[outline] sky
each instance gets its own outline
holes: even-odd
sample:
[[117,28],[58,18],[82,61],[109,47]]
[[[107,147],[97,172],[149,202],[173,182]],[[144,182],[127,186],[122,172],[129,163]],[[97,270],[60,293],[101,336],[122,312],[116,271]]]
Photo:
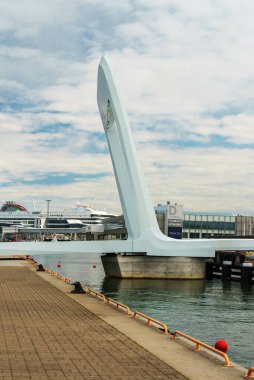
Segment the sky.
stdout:
[[186,210],[210,211],[215,210],[254,214],[254,100],[254,3],[250,0],[102,0],[0,0],[0,203],[11,199],[31,208],[34,202],[36,209],[46,209],[46,199],[51,199],[51,208],[71,208],[77,201],[91,204],[97,209],[105,209],[110,212],[122,213],[107,144],[96,101],[97,71],[101,56],[106,54],[111,64],[129,120],[138,155],[154,205],[170,201],[182,204]]

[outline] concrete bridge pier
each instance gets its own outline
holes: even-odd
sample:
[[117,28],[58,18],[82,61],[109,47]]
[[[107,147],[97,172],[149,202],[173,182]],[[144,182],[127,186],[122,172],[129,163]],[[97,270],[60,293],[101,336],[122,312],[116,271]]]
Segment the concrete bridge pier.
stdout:
[[137,279],[137,278],[148,279],[192,279],[205,279],[205,263],[207,259],[198,257],[158,256],[149,256],[143,253],[137,254],[126,253],[122,254],[116,254],[115,253],[102,255],[101,258],[105,273],[107,277]]

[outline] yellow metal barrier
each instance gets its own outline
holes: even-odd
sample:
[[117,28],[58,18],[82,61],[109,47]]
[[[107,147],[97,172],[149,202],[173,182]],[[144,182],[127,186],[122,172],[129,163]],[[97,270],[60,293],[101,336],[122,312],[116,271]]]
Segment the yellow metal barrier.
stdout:
[[176,330],[171,338],[171,339],[175,339],[177,334],[183,337],[188,340],[192,341],[192,342],[196,343],[196,347],[195,349],[196,351],[200,351],[201,350],[200,346],[201,346],[223,357],[225,361],[225,367],[232,367],[232,366],[228,357],[227,354],[214,348],[214,347],[208,345],[186,334],[182,332],[177,330],[177,332]]
[[106,297],[102,294],[94,290],[87,287],[85,287],[85,291],[90,294],[92,294],[96,296],[96,298],[101,298],[105,303],[106,301]]
[[72,280],[66,277],[65,276],[53,271],[47,267],[45,267],[45,272],[46,272],[53,275],[58,278],[62,280],[67,283],[71,284],[72,282]]
[[36,263],[36,262],[33,258],[32,256],[28,255],[15,255],[11,256],[15,259],[15,258],[18,259],[25,260],[31,263],[32,264]]
[[107,298],[106,300],[107,304],[111,303],[117,306],[115,307],[118,308],[120,307],[126,310],[128,315],[132,314],[131,313],[131,312],[128,306],[124,305],[125,304],[120,303],[117,301],[110,298]]
[[15,259],[16,258],[24,260],[30,259],[30,256],[28,255],[13,255],[12,257]]
[[136,311],[135,311],[133,315],[133,318],[137,317],[135,316],[140,316],[142,318],[147,320],[147,324],[148,326],[151,325],[151,322],[155,325],[161,326],[164,330],[164,334],[169,334],[168,329],[165,323],[163,323],[155,319],[140,312]]
[[25,260],[27,261],[27,262],[34,266],[37,266],[37,262],[32,258],[29,258]]
[[250,367],[252,368],[249,368],[247,374],[244,376],[247,378],[254,378],[254,375],[252,375],[252,372],[254,372],[254,367]]

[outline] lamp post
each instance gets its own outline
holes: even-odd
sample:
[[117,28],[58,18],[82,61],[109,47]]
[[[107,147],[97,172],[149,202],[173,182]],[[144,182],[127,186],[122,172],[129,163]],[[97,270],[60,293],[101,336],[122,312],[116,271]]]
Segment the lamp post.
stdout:
[[51,200],[47,199],[49,200],[46,200],[47,204],[47,208],[46,223],[45,222],[46,226],[47,228],[48,226],[49,212],[49,208]]

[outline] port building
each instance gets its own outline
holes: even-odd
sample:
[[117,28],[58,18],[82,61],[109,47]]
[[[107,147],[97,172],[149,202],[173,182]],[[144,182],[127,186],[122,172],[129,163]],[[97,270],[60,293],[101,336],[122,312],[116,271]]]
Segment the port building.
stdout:
[[199,238],[244,237],[254,237],[254,216],[238,215],[229,212],[209,211],[183,211],[183,206],[176,203],[167,202],[167,204],[159,204],[155,207],[155,211],[159,226],[163,233],[168,236],[173,237],[172,230],[177,229],[178,231],[178,238],[198,239]]

